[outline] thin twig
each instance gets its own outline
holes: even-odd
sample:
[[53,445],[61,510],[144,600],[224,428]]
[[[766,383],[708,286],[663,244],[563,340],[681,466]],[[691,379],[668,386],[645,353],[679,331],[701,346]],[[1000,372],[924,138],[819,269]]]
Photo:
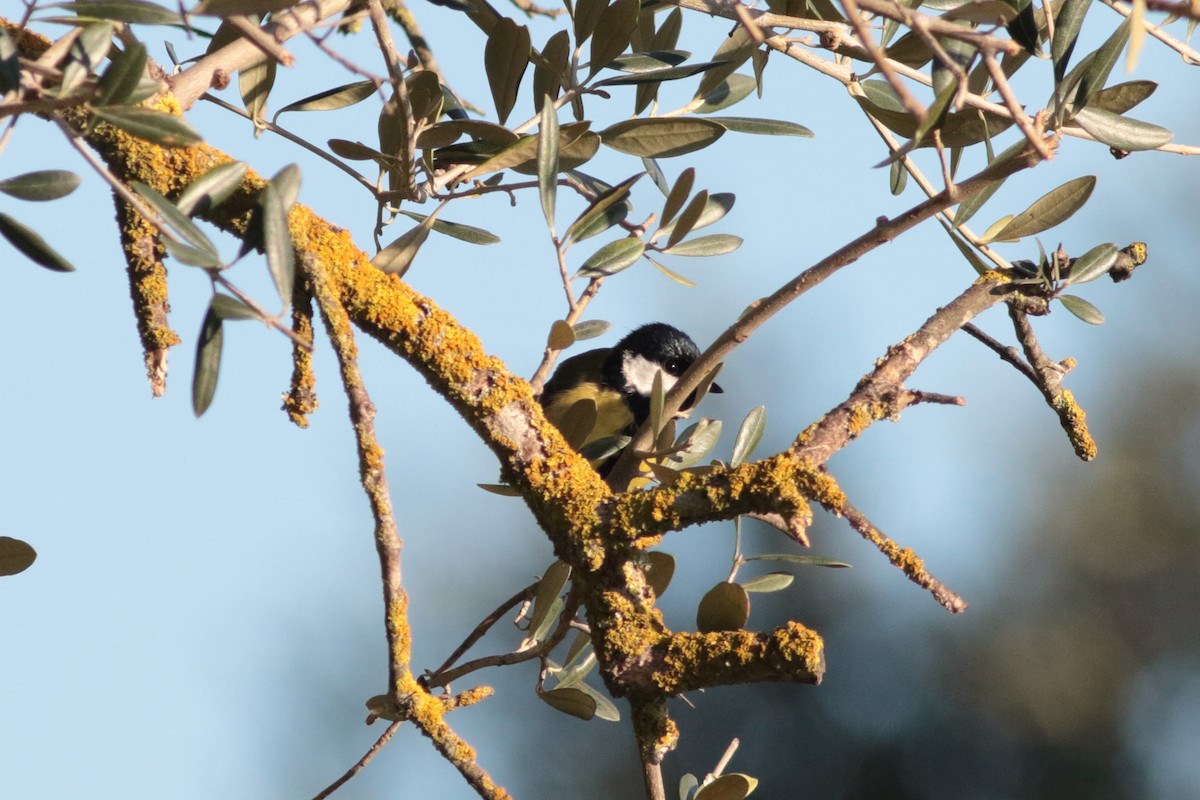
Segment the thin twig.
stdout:
[[484,657],[472,660],[452,669],[442,670],[424,677],[422,682],[430,688],[446,686],[466,675],[484,668],[510,665],[545,657],[562,641],[572,628],[572,623],[582,604],[573,586],[555,628],[549,637],[537,647]]
[[992,337],[972,323],[968,323],[962,327],[964,331],[994,351],[1000,358],[1014,367],[1036,385],[1038,381],[1037,377],[1031,368],[1021,358],[1016,348],[1012,346],[1007,346]]
[[900,569],[915,583],[930,592],[941,605],[953,613],[960,613],[966,610],[967,602],[943,584],[926,570],[920,558],[910,548],[902,548],[893,540],[872,524],[868,518],[848,502],[844,502],[838,509],[853,529],[885,555],[893,565]]
[[[375,186],[362,175],[337,158],[308,141],[274,123],[263,119],[256,123],[258,128],[277,134],[319,157],[341,170],[374,194]],[[210,102],[226,110],[239,115],[249,120],[253,119],[248,112],[210,93],[205,93],[200,99]]]
[[393,0],[389,5],[387,10],[392,19],[401,27],[423,67],[437,75],[442,86],[452,93],[464,108],[479,113],[481,109],[463,100],[459,94],[452,89],[449,81],[443,73],[429,43],[421,29],[416,18],[403,0]]
[[313,800],[324,800],[346,783],[365,767],[388,742],[403,723],[402,721],[393,721],[366,753],[345,773],[314,797]]
[[929,404],[951,405],[960,407],[966,405],[966,399],[961,396],[918,390],[905,390],[904,402],[908,405]]
[[905,109],[919,120],[923,119],[928,110],[909,92],[907,87],[892,68],[891,62],[883,52],[868,29],[856,0],[841,0],[844,10],[858,38],[872,60],[880,69]]
[[714,768],[706,777],[706,781],[710,779],[714,779],[721,776],[736,752],[740,745],[739,739],[733,738]]
[[[1159,26],[1148,23],[1144,24],[1146,32],[1167,46],[1181,55],[1185,62],[1191,65],[1200,65],[1200,52],[1169,34]],[[1131,7],[1119,0],[1100,0],[1105,4],[1124,17],[1129,17],[1132,12]],[[1147,7],[1151,7],[1148,1]]]
[[1008,303],[1008,309],[1017,338],[1036,377],[1035,382],[1048,404],[1058,417],[1060,423],[1079,458],[1088,462],[1096,457],[1098,448],[1086,425],[1086,415],[1076,402],[1072,392],[1062,387],[1062,379],[1073,365],[1073,361],[1055,362],[1046,355],[1038,342],[1026,312],[1013,303]]
[[293,66],[295,59],[274,37],[266,32],[257,24],[245,15],[233,15],[224,18],[262,52],[265,57],[274,59],[284,66]]
[[[442,664],[430,673],[428,677],[433,678],[445,672],[466,652],[476,643],[510,610],[531,597],[539,582],[535,581],[522,589],[503,602],[482,620],[464,640],[445,660]],[[428,685],[428,680],[421,681]]]
[[1044,160],[1052,157],[1051,149],[1044,136],[1044,115],[1040,112],[1032,121],[1025,112],[1011,88],[1003,71],[992,52],[982,51],[982,59],[996,89],[1002,97],[1011,117]]

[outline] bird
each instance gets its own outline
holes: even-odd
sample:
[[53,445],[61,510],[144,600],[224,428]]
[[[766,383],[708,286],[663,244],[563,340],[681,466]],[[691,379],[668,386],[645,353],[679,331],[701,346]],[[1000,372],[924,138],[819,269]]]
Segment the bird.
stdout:
[[[654,322],[636,328],[610,348],[594,349],[564,360],[545,384],[540,400],[547,419],[560,430],[575,449],[590,457],[597,469],[625,444],[617,440],[618,447],[608,447],[606,452],[589,451],[589,446],[611,444],[614,437],[632,436],[649,417],[655,374],[661,370],[663,391],[668,392],[676,381],[700,356],[699,348],[686,333],[666,323]],[[695,404],[694,392],[680,408],[681,416]],[[712,384],[709,391],[723,392],[719,386]]]

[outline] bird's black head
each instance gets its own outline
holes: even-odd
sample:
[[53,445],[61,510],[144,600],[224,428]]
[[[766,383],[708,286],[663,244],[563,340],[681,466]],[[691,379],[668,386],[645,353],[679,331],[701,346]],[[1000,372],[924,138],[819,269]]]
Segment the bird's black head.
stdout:
[[[655,373],[660,370],[664,373],[664,390],[669,390],[673,384],[700,356],[699,348],[687,334],[665,323],[650,323],[637,328],[617,343],[608,354],[603,367],[603,377],[605,385],[622,393],[627,397],[639,426],[649,415],[649,400],[652,390]],[[694,399],[690,398],[683,406],[684,411],[692,405]],[[721,391],[715,386],[712,391]]]

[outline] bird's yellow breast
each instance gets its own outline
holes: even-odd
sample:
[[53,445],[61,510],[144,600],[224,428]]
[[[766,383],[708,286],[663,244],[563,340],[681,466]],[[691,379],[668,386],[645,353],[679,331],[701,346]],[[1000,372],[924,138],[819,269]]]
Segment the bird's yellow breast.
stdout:
[[592,430],[576,447],[581,447],[596,440],[624,432],[634,421],[634,417],[623,397],[618,391],[604,388],[595,382],[585,382],[558,393],[544,410],[547,419],[558,428],[561,424],[569,409],[582,400],[592,399],[596,404],[596,422]]

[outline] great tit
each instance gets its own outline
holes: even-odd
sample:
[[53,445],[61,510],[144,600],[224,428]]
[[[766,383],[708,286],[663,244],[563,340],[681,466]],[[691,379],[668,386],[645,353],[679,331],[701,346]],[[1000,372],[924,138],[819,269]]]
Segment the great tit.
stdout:
[[[672,326],[657,322],[644,325],[632,331],[611,348],[594,349],[564,360],[545,385],[540,399],[547,419],[565,433],[579,451],[592,442],[621,434],[633,435],[649,416],[651,396],[655,373],[663,372],[663,389],[668,392],[675,382],[699,357],[700,352],[694,341],[686,334]],[[595,421],[590,430],[574,431],[575,435],[567,434],[567,427],[574,427],[567,419],[574,414],[590,420],[590,412],[580,415],[578,410],[590,400],[595,403]],[[694,403],[694,393],[682,406],[681,411],[687,411]],[[708,391],[721,392],[721,388],[714,383]]]

